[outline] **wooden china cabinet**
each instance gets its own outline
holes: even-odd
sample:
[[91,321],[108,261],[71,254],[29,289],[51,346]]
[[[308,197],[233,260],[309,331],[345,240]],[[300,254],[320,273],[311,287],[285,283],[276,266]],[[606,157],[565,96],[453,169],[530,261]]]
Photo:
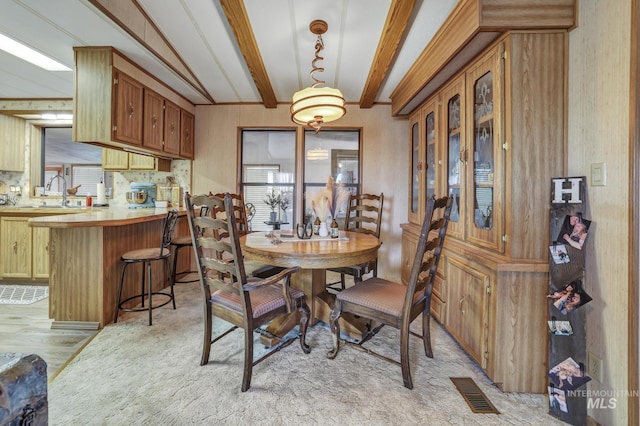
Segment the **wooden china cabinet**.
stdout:
[[563,174],[565,135],[565,74],[567,31],[515,32],[505,33],[463,66],[413,111],[409,118],[410,131],[411,169],[409,188],[409,222],[401,225],[403,232],[403,280],[408,279],[427,198],[447,194],[453,198],[453,206],[443,254],[433,292],[431,313],[503,391],[544,393],[546,389],[547,354],[546,295],[548,284],[548,244],[549,190],[551,178]]

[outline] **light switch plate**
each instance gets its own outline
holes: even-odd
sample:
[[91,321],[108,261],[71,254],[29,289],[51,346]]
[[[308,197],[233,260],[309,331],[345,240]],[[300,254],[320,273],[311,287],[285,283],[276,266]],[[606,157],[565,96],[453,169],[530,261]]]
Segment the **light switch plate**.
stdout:
[[606,163],[602,162],[600,163],[591,163],[591,186],[606,186]]

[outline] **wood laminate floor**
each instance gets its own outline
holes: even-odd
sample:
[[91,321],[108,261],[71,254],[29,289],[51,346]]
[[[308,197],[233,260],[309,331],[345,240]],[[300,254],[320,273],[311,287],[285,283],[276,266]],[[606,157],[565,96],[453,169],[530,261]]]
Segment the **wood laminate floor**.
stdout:
[[48,309],[49,299],[47,298],[29,305],[0,305],[0,352],[13,352],[29,354],[37,354],[47,362],[47,375],[51,379],[63,365],[69,360],[95,335],[97,331],[77,330],[67,330],[51,329],[52,319],[48,319]]

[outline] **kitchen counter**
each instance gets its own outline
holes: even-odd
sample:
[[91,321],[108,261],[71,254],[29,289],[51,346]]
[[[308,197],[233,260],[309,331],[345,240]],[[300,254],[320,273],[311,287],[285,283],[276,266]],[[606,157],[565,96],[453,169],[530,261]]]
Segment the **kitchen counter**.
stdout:
[[[129,209],[125,207],[79,209],[76,214],[61,214],[33,217],[28,220],[29,226],[50,228],[49,252],[49,316],[54,319],[53,328],[97,328],[105,326],[113,321],[122,264],[120,256],[127,251],[143,248],[160,247],[162,228],[167,209]],[[129,267],[126,273],[122,299],[139,294],[142,276],[142,267]],[[153,262],[153,291],[168,287],[167,272],[161,262]],[[180,209],[180,217],[174,235],[184,235],[189,233],[185,209]],[[190,268],[191,251],[183,250],[180,255],[178,270]]]
[[[149,220],[165,219],[168,208],[156,209],[149,208],[131,209],[124,207],[112,207],[110,208],[94,208],[74,209],[76,208],[65,209],[65,213],[60,213],[61,208],[56,209],[38,208],[31,209],[25,208],[17,208],[17,210],[23,210],[39,212],[58,213],[56,216],[48,216],[35,217],[29,220],[30,226],[35,227],[64,228],[92,227],[99,226],[122,226],[145,222]],[[185,214],[185,209],[181,209],[181,215]],[[71,215],[67,213],[76,213]]]

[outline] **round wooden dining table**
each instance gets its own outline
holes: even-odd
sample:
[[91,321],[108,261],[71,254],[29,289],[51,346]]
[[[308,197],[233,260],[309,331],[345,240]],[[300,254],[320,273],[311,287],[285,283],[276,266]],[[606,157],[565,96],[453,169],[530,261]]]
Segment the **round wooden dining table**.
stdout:
[[[372,235],[344,230],[339,238],[322,237],[314,236],[309,239],[300,239],[296,236],[286,238],[284,233],[275,232],[253,232],[241,237],[240,241],[244,258],[271,265],[283,267],[299,267],[300,271],[292,275],[292,286],[301,289],[305,293],[311,312],[310,323],[314,324],[319,320],[328,323],[335,296],[326,291],[326,269],[360,264],[376,258],[381,242]],[[276,336],[282,336],[297,324],[295,314],[275,321],[267,329]],[[359,338],[364,328],[364,324],[356,319],[346,317],[341,327],[343,331],[355,338]],[[269,344],[268,339],[262,339],[264,344]],[[274,240],[282,241],[274,244]]]

